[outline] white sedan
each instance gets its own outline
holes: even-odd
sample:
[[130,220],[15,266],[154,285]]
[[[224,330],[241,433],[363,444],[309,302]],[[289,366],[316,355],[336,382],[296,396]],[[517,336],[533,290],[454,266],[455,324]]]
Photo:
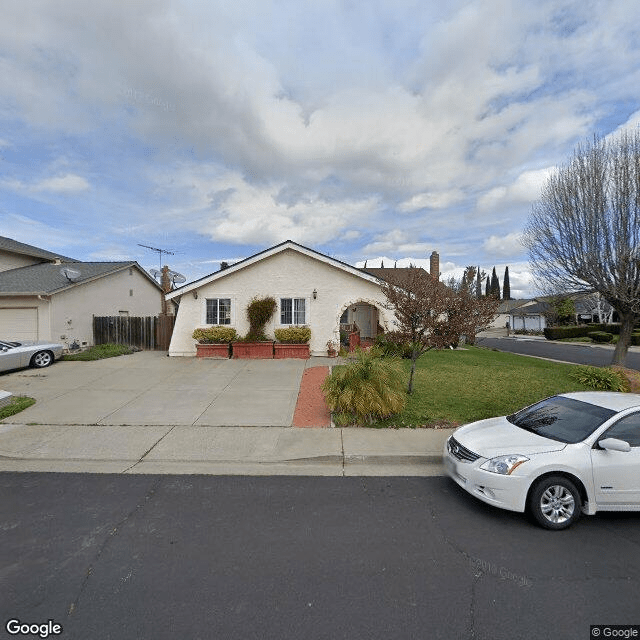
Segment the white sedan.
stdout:
[[571,525],[582,513],[593,514],[599,511],[640,511],[640,394],[600,392],[563,393],[546,399],[509,416],[487,419],[460,427],[447,439],[443,456],[446,472],[455,482],[472,495],[496,507],[519,512],[529,511],[538,523],[547,529],[563,529]]
[[38,368],[43,368],[48,366],[54,362],[54,360],[61,358],[63,353],[63,347],[61,344],[45,342],[34,342],[0,341],[0,372],[30,366]]

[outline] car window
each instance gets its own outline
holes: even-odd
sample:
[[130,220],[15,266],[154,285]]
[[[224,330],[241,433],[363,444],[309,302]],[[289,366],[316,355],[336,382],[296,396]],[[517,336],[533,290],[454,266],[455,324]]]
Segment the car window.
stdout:
[[567,443],[576,443],[585,439],[607,420],[614,415],[615,411],[584,402],[560,396],[555,396],[542,401],[507,417],[510,422],[524,429],[552,439]]
[[614,424],[603,436],[603,438],[616,438],[627,442],[633,447],[640,447],[640,411],[624,417]]

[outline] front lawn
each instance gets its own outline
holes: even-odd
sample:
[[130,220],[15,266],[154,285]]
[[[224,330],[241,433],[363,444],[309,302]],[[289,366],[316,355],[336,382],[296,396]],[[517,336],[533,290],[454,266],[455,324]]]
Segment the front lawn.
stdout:
[[[417,363],[413,394],[408,397],[407,405],[403,412],[379,423],[377,427],[397,427],[454,426],[490,417],[508,414],[546,397],[563,392],[590,389],[568,377],[575,365],[562,364],[539,359],[475,347],[467,347],[463,350],[431,351],[421,356]],[[410,361],[404,359],[403,364],[408,382]]]

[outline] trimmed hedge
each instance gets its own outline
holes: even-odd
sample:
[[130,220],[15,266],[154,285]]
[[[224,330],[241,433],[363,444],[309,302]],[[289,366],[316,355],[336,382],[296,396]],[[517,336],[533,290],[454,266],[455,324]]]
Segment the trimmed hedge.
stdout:
[[610,343],[613,339],[613,334],[608,332],[600,331],[594,331],[587,334],[590,339],[594,342],[603,343]]
[[305,344],[310,341],[311,333],[310,327],[304,326],[290,326],[292,327],[275,329],[274,333],[277,341],[286,344]]
[[236,331],[234,328],[222,326],[214,326],[216,327],[200,328],[195,329],[192,335],[193,338],[202,344],[211,344],[230,343],[236,339]]
[[544,332],[545,338],[549,340],[557,340],[569,338],[583,337],[587,336],[589,332],[593,332],[594,328],[588,325],[580,325],[576,326],[563,326],[545,327]]

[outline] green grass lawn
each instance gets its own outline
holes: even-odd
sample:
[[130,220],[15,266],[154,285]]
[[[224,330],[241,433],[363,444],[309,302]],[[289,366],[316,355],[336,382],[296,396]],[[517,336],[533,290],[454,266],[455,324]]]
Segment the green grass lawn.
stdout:
[[[413,394],[408,397],[407,405],[402,413],[379,423],[377,427],[419,427],[449,424],[453,426],[490,417],[508,414],[543,398],[562,392],[589,389],[570,378],[569,374],[575,366],[475,347],[468,347],[464,350],[452,350],[432,351],[423,354],[417,362]],[[407,383],[410,369],[410,361],[404,360]]]
[[84,351],[70,354],[65,354],[62,359],[66,361],[89,361],[113,357],[130,354],[134,352],[134,349],[126,345],[114,344],[102,344],[93,346]]

